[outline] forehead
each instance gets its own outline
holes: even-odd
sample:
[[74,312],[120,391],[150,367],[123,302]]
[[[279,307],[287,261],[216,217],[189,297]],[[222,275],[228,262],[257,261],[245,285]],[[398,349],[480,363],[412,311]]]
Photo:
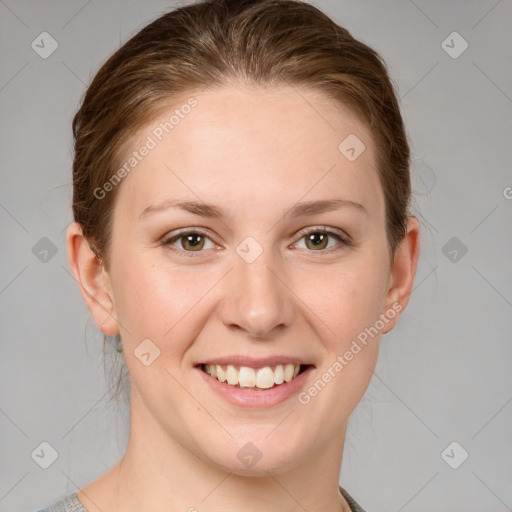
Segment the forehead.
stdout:
[[265,88],[237,84],[191,93],[180,101],[175,101],[164,114],[153,120],[137,132],[133,145],[135,151],[151,141],[152,147],[125,179],[118,193],[126,198],[131,210],[142,211],[149,203],[175,196],[235,201],[239,205],[247,204],[257,196],[260,207],[266,196],[275,202],[277,196],[284,202],[295,202],[305,195],[310,200],[337,192],[343,197],[368,204],[368,208],[379,208],[383,200],[377,173],[374,144],[370,132],[362,121],[349,109],[316,90],[287,85]]

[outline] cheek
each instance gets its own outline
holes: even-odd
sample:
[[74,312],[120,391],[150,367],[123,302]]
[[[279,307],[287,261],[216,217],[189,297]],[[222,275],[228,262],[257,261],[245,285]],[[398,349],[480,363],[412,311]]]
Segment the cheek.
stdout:
[[375,326],[380,317],[385,296],[383,292],[386,280],[385,267],[371,258],[361,258],[331,272],[321,271],[308,277],[309,284],[314,282],[322,288],[302,286],[301,291],[304,302],[308,306],[310,322],[322,343],[324,351],[324,358],[310,387],[306,388],[298,397],[298,402],[306,407],[311,417],[326,418],[324,426],[335,431],[354,409],[366,391],[376,364],[379,350],[380,332],[375,331]]
[[127,257],[117,265],[117,279],[113,282],[117,317],[120,323],[123,339],[131,346],[135,346],[144,339],[149,338],[156,344],[161,351],[183,351],[184,347],[180,345],[180,339],[185,343],[194,338],[195,331],[201,327],[197,317],[198,306],[219,278],[216,274],[201,272],[196,269],[173,269],[164,263],[158,262],[149,263],[147,258]]
[[315,324],[323,324],[322,331],[322,338],[331,350],[342,350],[351,340],[356,338],[364,329],[374,325],[379,316],[385,299],[386,267],[382,262],[378,262],[370,256],[347,259],[344,264],[320,267],[307,273],[307,278],[296,283],[297,294],[308,307],[313,317]]

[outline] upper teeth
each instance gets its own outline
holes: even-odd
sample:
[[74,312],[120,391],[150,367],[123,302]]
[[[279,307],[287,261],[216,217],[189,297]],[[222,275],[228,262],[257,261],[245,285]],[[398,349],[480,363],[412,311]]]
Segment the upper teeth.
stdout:
[[230,385],[244,387],[256,387],[262,389],[267,389],[280,384],[291,381],[300,372],[300,364],[295,364],[276,365],[274,369],[270,366],[266,366],[261,368],[255,368],[242,366],[238,367],[231,365],[224,366],[213,364],[203,365],[204,371],[221,382],[226,382]]

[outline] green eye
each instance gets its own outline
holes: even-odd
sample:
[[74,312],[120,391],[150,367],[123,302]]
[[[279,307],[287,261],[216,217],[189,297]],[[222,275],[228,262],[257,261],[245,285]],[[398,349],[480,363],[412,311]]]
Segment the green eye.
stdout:
[[[200,253],[207,249],[214,249],[216,246],[205,232],[200,231],[196,229],[186,229],[176,233],[168,239],[164,240],[162,244],[179,253],[186,256],[194,256],[194,253]],[[331,248],[335,250],[337,245],[339,249],[344,246],[350,246],[350,240],[335,232],[327,229],[319,229],[317,228],[301,234],[300,242],[305,241],[305,245],[302,247],[312,252],[331,252]],[[333,239],[338,243],[328,244]]]
[[[307,247],[315,250],[322,249],[326,249],[328,241],[330,235],[323,233],[315,233],[307,235],[305,238]],[[310,245],[307,244],[312,244]]]
[[[185,230],[174,235],[163,242],[163,245],[167,246],[179,252],[186,253],[201,252],[204,248],[214,248],[214,244],[206,234],[197,230]],[[205,247],[209,241],[211,245],[210,247]],[[178,242],[179,246],[175,244]],[[187,256],[191,256],[188,253]]]
[[344,245],[349,245],[349,242],[339,234],[328,230],[320,230],[312,230],[302,236],[301,241],[305,239],[305,248],[314,251],[321,252],[327,249],[331,249],[333,246],[328,245],[330,238],[334,238],[338,243],[337,245],[343,246]]
[[196,233],[192,233],[185,236],[182,236],[178,238],[181,238],[182,240],[181,244],[184,250],[200,251],[204,247],[205,243],[205,238],[200,234]]

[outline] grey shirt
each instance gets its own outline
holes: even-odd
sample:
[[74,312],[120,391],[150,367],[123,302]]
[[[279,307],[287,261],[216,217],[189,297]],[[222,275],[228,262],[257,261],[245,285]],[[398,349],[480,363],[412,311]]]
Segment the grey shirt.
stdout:
[[[76,492],[59,501],[53,505],[37,512],[87,512],[87,511],[78,499]],[[347,492],[340,486],[339,486],[341,494],[343,495],[351,508],[351,512],[365,512]]]

